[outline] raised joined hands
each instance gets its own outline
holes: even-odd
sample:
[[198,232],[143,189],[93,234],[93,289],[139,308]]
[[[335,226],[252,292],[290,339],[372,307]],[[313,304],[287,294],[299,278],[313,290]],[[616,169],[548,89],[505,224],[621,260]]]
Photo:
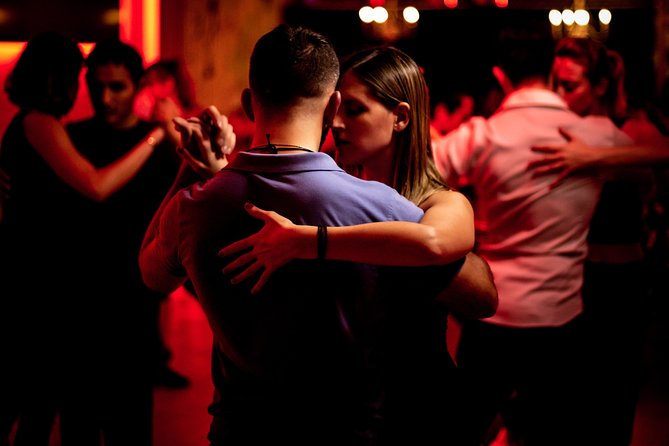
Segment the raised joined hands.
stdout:
[[186,119],[176,116],[173,120],[175,127],[181,136],[181,147],[177,150],[180,155],[197,173],[206,178],[212,177],[216,172],[227,165],[227,157],[233,150],[236,143],[236,137],[232,125],[228,122],[227,117],[221,114],[215,106],[209,106],[196,117]]

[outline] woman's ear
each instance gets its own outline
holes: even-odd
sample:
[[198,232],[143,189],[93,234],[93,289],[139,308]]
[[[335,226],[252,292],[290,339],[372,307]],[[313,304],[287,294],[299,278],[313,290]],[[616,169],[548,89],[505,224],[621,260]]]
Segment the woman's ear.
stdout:
[[393,131],[403,131],[408,125],[410,121],[410,116],[411,106],[406,102],[399,102],[392,111],[395,115],[395,121],[393,127]]
[[247,116],[251,122],[255,122],[254,119],[254,114],[252,104],[252,93],[249,88],[245,88],[242,92],[241,97],[241,104],[244,111]]

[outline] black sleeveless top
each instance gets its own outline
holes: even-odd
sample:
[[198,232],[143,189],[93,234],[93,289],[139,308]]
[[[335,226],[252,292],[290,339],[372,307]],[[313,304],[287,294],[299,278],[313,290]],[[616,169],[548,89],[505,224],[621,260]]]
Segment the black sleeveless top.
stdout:
[[27,272],[30,277],[35,277],[34,283],[22,284],[22,288],[29,285],[33,288],[39,288],[41,281],[46,287],[49,280],[60,278],[59,267],[64,267],[70,235],[67,223],[68,217],[63,210],[63,203],[76,192],[59,178],[42,157],[28,141],[24,128],[24,121],[29,111],[23,110],[17,113],[9,125],[2,139],[0,150],[0,165],[10,176],[10,196],[3,204],[3,217],[0,226],[0,256],[3,260],[2,271],[10,273]]

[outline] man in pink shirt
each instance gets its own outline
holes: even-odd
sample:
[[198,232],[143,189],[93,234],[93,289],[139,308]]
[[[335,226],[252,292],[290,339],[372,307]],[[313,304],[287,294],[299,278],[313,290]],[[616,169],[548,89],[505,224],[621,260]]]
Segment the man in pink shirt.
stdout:
[[499,109],[488,119],[472,118],[439,141],[432,150],[440,174],[454,187],[472,187],[478,251],[490,264],[498,290],[499,306],[496,314],[486,320],[465,322],[458,356],[458,366],[477,384],[470,389],[471,395],[472,444],[481,444],[495,416],[514,397],[517,404],[517,432],[522,436],[526,446],[541,445],[589,444],[578,434],[586,413],[580,387],[583,381],[581,338],[579,315],[582,311],[581,289],[588,228],[601,188],[601,180],[591,176],[573,176],[551,188],[552,176],[536,176],[527,164],[537,156],[530,148],[536,145],[556,144],[563,141],[559,128],[567,129],[594,146],[625,145],[631,141],[606,117],[582,118],[570,111],[566,103],[549,89],[547,81],[553,58],[553,43],[549,34],[544,38],[542,33],[517,26],[502,35],[498,51],[499,63],[493,70],[506,95]]

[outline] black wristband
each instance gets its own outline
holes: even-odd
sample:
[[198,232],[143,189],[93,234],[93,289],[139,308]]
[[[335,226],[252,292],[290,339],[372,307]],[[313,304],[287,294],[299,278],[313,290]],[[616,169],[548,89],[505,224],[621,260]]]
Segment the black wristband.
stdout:
[[318,225],[317,234],[317,258],[320,260],[324,260],[326,255],[327,247],[327,225]]

